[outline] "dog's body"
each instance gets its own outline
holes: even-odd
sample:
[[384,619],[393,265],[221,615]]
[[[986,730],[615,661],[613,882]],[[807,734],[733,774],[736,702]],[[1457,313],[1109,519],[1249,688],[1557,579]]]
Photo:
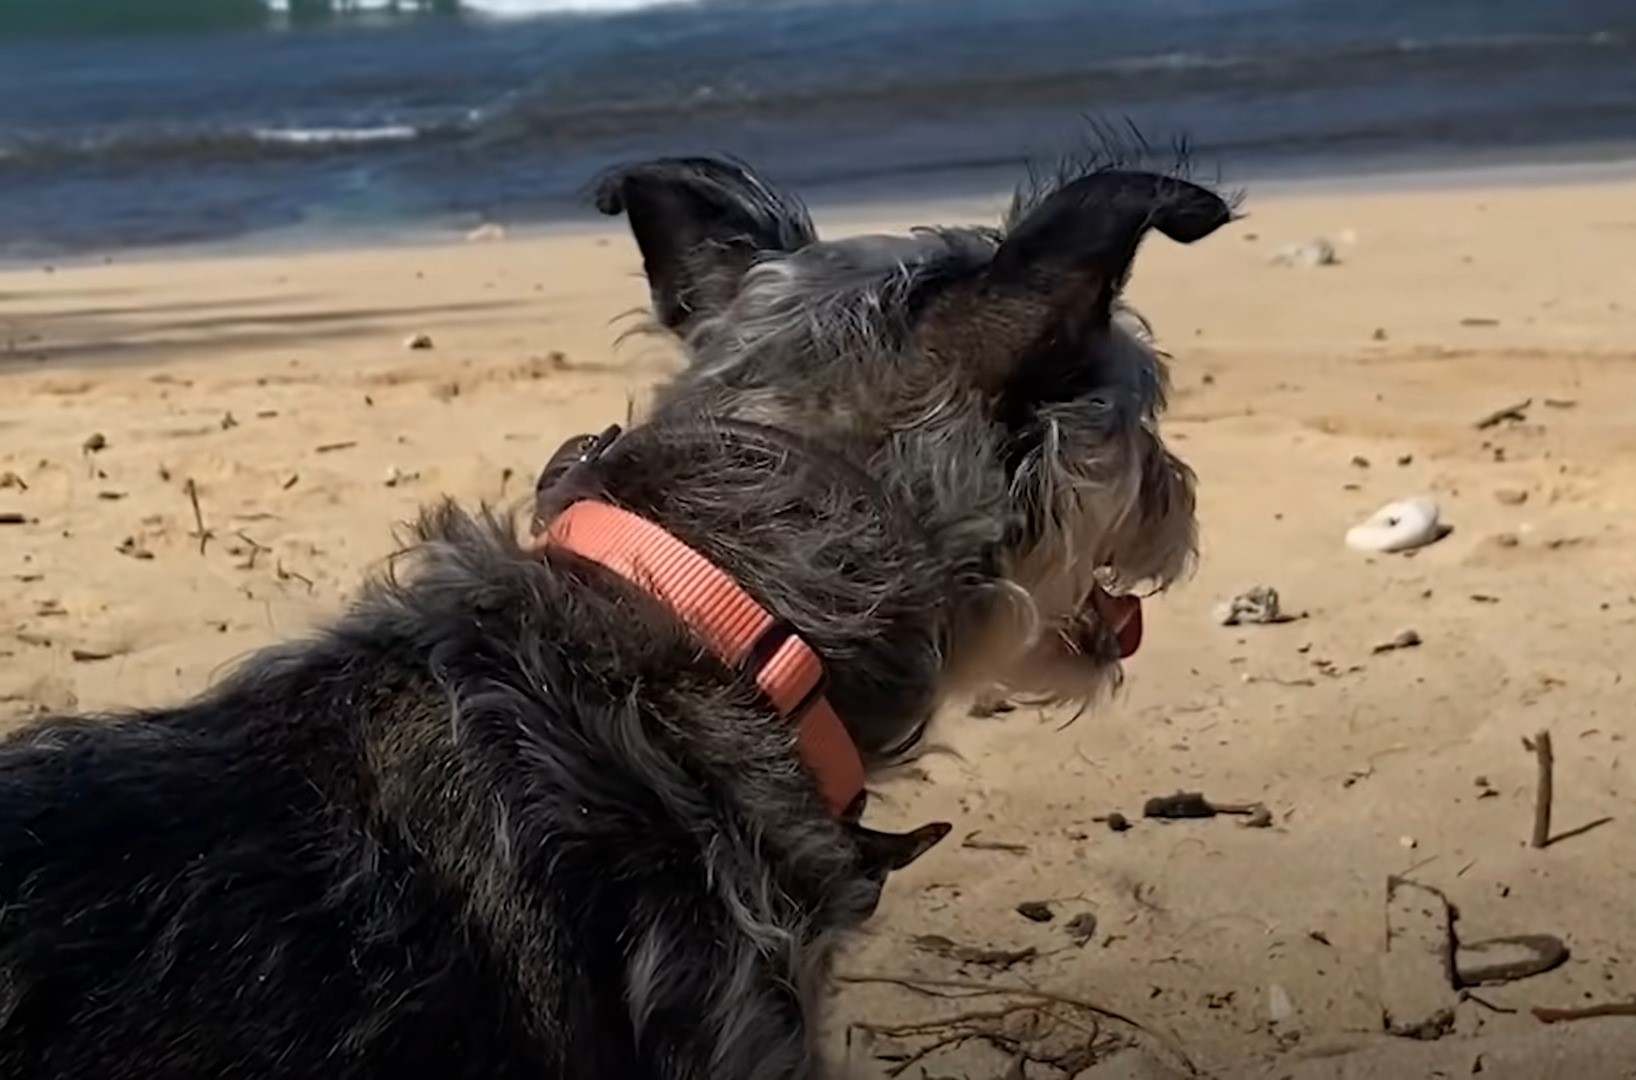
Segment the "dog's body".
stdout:
[[[444,507],[423,518],[409,561],[318,640],[265,653],[196,703],[137,716],[43,721],[0,747],[0,1078],[326,1078],[782,1080],[821,1076],[811,1017],[835,935],[868,916],[899,854],[823,804],[788,723],[744,674],[719,659],[651,592],[570,551],[525,549],[505,524]],[[1095,170],[1021,207],[1009,227],[820,243],[800,208],[736,165],[691,159],[638,167],[613,176],[598,194],[602,209],[631,217],[663,324],[686,342],[694,362],[662,395],[650,419],[542,495],[544,519],[577,499],[599,499],[650,520],[722,569],[825,659],[828,698],[868,767],[911,747],[947,692],[1000,678],[1019,690],[1080,696],[1117,678],[1122,609],[1096,582],[1167,584],[1185,569],[1193,539],[1191,477],[1156,438],[1164,375],[1158,357],[1110,322],[1120,286],[1147,227],[1190,242],[1229,219],[1219,198],[1179,179]]]

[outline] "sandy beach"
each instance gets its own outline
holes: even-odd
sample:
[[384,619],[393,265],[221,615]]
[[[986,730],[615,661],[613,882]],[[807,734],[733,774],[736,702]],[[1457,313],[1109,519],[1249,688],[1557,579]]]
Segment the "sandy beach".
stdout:
[[[1175,357],[1176,392],[1165,430],[1200,475],[1203,560],[1195,579],[1148,606],[1147,640],[1120,699],[1081,718],[1029,708],[982,720],[953,707],[937,736],[949,748],[884,784],[876,812],[889,823],[956,822],[952,840],[895,879],[879,916],[843,957],[830,1047],[862,1077],[1164,1077],[1183,1065],[1220,1077],[1627,1077],[1636,1059],[1636,1018],[1541,1023],[1530,1010],[1636,1000],[1631,700],[1622,674],[1636,639],[1636,180],[1540,184],[1249,193],[1246,218],[1195,249],[1150,239],[1129,292]],[[246,652],[324,621],[393,548],[395,527],[436,496],[514,504],[564,437],[623,419],[675,359],[652,337],[617,338],[646,296],[633,246],[617,226],[356,250],[147,256],[0,272],[0,725],[45,711],[159,705],[196,693]],[[1554,934],[1572,955],[1552,972],[1459,995],[1437,973],[1437,944],[1413,936],[1448,913],[1457,907],[1459,940]],[[1386,501],[1423,494],[1437,497],[1453,533],[1412,556],[1366,557],[1345,547],[1343,533]],[[960,1027],[871,1031],[1034,999],[950,1000],[955,984],[1026,987],[1116,1010],[1149,1033],[1065,1003],[985,1024],[999,1039],[959,1041]],[[824,232],[983,218],[995,200],[882,204],[820,213]],[[1235,815],[1173,823],[1142,820],[1144,801],[1181,790],[1271,810],[1271,828],[1246,828]],[[1543,729],[1554,737],[1554,843],[1531,849],[1537,763],[1522,741]],[[1221,627],[1214,605],[1258,584],[1277,588],[1292,622]],[[1427,1042],[1386,1035],[1383,1025],[1450,1008],[1452,1029]],[[1274,265],[1275,251],[1322,236],[1336,247],[1334,266]],[[1094,1067],[1072,1054],[1095,1030],[1109,1059]],[[1393,875],[1412,879],[1413,901],[1387,898]]]

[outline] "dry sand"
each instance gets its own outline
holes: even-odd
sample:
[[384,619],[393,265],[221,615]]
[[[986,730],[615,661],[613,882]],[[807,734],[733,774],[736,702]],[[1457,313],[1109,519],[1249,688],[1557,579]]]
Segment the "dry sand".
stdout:
[[[1160,1076],[1174,1046],[1211,1076],[1636,1076],[1636,1018],[1540,1025],[1527,1010],[1636,997],[1636,847],[1628,839],[1636,803],[1625,665],[1636,650],[1636,183],[1609,182],[1484,189],[1285,193],[1249,202],[1250,217],[1194,250],[1150,240],[1131,291],[1178,360],[1169,436],[1201,474],[1204,559],[1196,579],[1149,607],[1148,639],[1122,699],[1074,722],[1028,709],[984,721],[953,713],[940,734],[955,749],[886,784],[877,814],[889,822],[956,821],[956,837],[893,881],[887,904],[840,964],[846,975],[1033,986],[1098,1001],[1157,1033],[1087,1076]],[[29,519],[0,529],[0,721],[51,709],[157,705],[197,692],[238,656],[328,617],[393,544],[393,527],[430,498],[518,499],[561,438],[614,421],[671,360],[648,339],[615,347],[616,317],[645,299],[631,244],[613,229],[329,253],[189,256],[0,273],[0,477],[0,511]],[[1462,937],[1555,933],[1573,950],[1566,966],[1459,1002],[1400,949],[1385,962],[1387,879],[1398,873],[1443,890],[1459,910]],[[867,1077],[926,1040],[846,1032],[845,1021],[897,1024],[976,1007],[885,984],[842,983],[832,1046]],[[1413,557],[1364,557],[1342,546],[1344,529],[1387,500],[1422,493],[1439,497],[1454,533]],[[1093,819],[1182,788],[1269,806],[1274,826],[1252,830],[1229,818],[1109,829]],[[1543,728],[1555,736],[1557,830],[1613,821],[1535,851],[1528,847],[1536,768],[1521,739]],[[1062,1077],[1036,1061],[1020,1071],[982,1042],[958,1043],[904,1072],[909,1077]],[[1282,625],[1221,628],[1209,615],[1219,599],[1264,583],[1306,617]],[[1384,1036],[1381,1017],[1448,1003],[1455,1030],[1433,1043]],[[879,206],[823,217],[823,224],[940,221],[990,206]],[[1050,1058],[1091,1024],[1071,1009],[1051,1032],[1009,1021],[1012,1049]],[[1340,264],[1310,270],[1270,265],[1273,250],[1317,235],[1336,241]],[[1006,968],[949,957],[950,946],[1037,951]],[[1481,415],[1527,399],[1522,418],[1475,430]],[[1408,628],[1423,640],[1415,649],[1372,651]],[[1096,932],[1076,946],[1066,924],[1089,912]],[[1044,900],[1055,918],[1034,923],[1014,909]],[[209,539],[201,545],[187,491],[192,482]],[[431,350],[406,351],[410,334],[430,335]],[[1105,1044],[1130,1030],[1104,1021]]]

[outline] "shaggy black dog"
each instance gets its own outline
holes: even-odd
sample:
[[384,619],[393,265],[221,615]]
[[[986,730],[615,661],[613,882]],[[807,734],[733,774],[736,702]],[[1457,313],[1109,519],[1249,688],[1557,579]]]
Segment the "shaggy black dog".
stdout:
[[[312,640],[263,652],[193,703],[133,715],[45,719],[0,745],[0,1075],[19,1080],[311,1080],[795,1080],[825,1073],[813,1044],[814,1014],[834,940],[874,909],[885,875],[941,836],[936,828],[896,839],[860,827],[860,807],[826,803],[822,763],[803,756],[798,711],[774,705],[757,668],[714,653],[657,587],[564,544],[519,542],[509,523],[443,506],[422,518],[416,542],[337,624]],[[1166,377],[1160,356],[1120,318],[1119,293],[1147,230],[1187,244],[1230,220],[1219,196],[1179,178],[1103,166],[1023,196],[1004,225],[820,241],[802,206],[736,163],[688,158],[625,168],[598,189],[601,210],[627,215],[642,253],[659,323],[682,340],[692,361],[641,424],[600,443],[543,489],[542,523],[585,500],[636,515],[720,569],[824,663],[823,697],[865,767],[879,766],[913,745],[946,694],[1002,682],[1015,691],[1080,698],[1112,684],[1140,629],[1133,589],[1168,585],[1188,568],[1194,541],[1192,476],[1158,437]]]

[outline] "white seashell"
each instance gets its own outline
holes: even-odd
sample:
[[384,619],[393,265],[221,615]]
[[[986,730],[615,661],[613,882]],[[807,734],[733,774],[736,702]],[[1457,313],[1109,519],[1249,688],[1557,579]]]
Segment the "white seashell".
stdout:
[[1288,245],[1273,254],[1269,260],[1272,264],[1308,268],[1336,265],[1339,261],[1334,245],[1327,239],[1319,237],[1302,243]]
[[1430,498],[1421,497],[1387,504],[1365,521],[1349,529],[1346,535],[1346,543],[1352,549],[1365,552],[1388,553],[1409,551],[1424,546],[1441,538],[1446,533],[1441,524],[1438,504]]

